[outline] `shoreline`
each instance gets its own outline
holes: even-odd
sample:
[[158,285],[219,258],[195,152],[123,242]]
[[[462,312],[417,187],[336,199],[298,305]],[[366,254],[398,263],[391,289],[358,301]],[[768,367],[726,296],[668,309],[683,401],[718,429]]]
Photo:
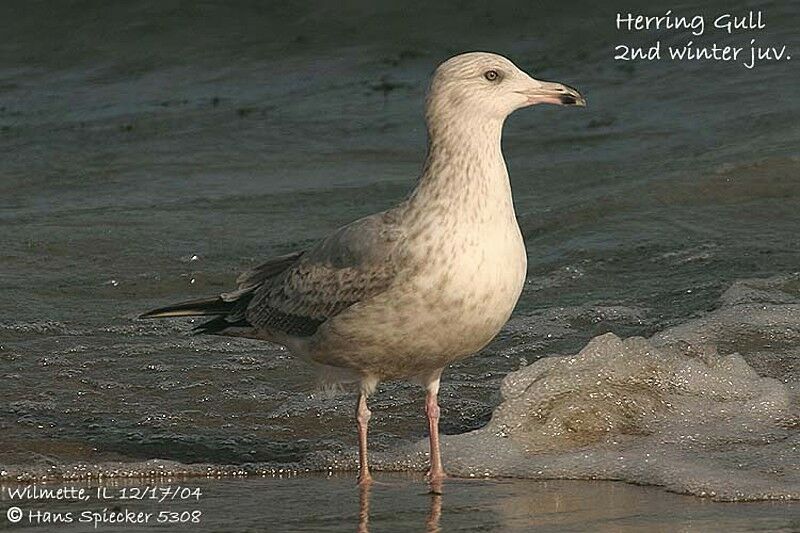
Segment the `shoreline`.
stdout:
[[[151,459],[141,462],[108,462],[92,464],[76,463],[46,468],[50,473],[37,472],[22,465],[0,465],[0,501],[4,500],[7,487],[42,486],[50,487],[75,483],[92,486],[101,486],[105,484],[144,485],[149,483],[162,484],[178,481],[219,482],[269,480],[283,481],[288,480],[331,478],[354,479],[358,470],[354,468],[329,468],[325,470],[286,466],[271,466],[254,464],[236,465],[188,464],[162,459]],[[800,502],[800,498],[784,495],[771,498],[742,497],[734,499],[715,494],[700,495],[689,492],[680,492],[661,485],[637,483],[621,479],[587,478],[481,476],[475,475],[465,476],[449,474],[445,484],[467,482],[506,483],[611,483],[649,490],[657,490],[666,494],[717,503],[791,503]],[[424,482],[423,472],[419,470],[382,469],[378,468],[373,469],[377,477],[419,479],[420,483]]]

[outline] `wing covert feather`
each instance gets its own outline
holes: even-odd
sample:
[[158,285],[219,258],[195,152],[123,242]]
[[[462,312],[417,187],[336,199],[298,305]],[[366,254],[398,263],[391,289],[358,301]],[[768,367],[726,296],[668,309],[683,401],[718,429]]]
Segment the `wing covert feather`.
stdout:
[[259,328],[300,336],[311,336],[321,324],[353,305],[383,292],[395,281],[403,235],[390,213],[384,212],[358,220],[342,228],[303,254],[292,266],[257,289],[247,309],[246,315],[249,322]]

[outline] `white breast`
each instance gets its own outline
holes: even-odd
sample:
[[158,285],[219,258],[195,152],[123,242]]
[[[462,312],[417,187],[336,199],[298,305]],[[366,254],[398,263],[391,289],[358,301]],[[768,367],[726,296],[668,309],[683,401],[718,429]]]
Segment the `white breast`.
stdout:
[[512,217],[491,224],[462,225],[453,233],[441,236],[440,259],[432,260],[429,268],[422,272],[415,285],[428,295],[427,307],[431,310],[439,310],[447,319],[446,327],[438,328],[437,334],[454,358],[464,357],[482,348],[496,335],[511,315],[523,288],[527,269],[527,259],[524,244],[516,220]]

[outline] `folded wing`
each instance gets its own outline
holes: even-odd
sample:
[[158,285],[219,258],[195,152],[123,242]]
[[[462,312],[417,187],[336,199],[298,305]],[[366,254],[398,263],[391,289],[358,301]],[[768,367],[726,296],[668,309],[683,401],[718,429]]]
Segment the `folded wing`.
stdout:
[[403,236],[390,213],[380,213],[359,220],[342,228],[305,253],[291,266],[255,289],[244,313],[247,323],[258,331],[301,337],[313,335],[321,324],[355,304],[375,296],[386,290],[397,278],[397,267],[402,248]]

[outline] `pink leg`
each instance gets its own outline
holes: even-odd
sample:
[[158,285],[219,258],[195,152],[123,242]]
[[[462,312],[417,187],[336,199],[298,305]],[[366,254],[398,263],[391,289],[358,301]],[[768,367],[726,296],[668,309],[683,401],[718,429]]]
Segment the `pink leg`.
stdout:
[[438,378],[428,386],[426,401],[426,411],[429,429],[430,447],[430,469],[427,476],[432,483],[437,483],[446,477],[443,467],[441,459],[439,440],[439,427],[440,409],[438,405],[437,399],[439,387],[439,380]]
[[368,423],[371,413],[367,406],[367,396],[361,392],[359,396],[356,415],[358,429],[359,447],[359,467],[358,484],[363,486],[372,483],[372,478],[369,471],[367,452],[367,437]]

